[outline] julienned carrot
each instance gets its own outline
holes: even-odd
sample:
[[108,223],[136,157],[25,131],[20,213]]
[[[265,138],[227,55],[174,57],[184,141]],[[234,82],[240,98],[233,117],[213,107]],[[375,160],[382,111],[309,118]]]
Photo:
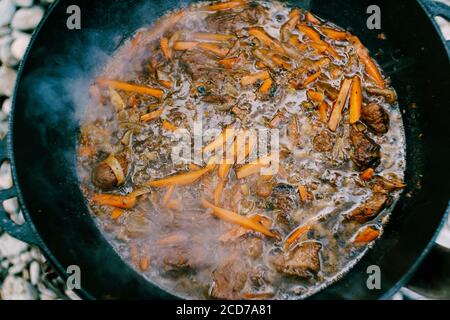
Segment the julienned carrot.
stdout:
[[201,7],[200,9],[204,11],[216,11],[229,10],[234,8],[241,7],[245,6],[247,4],[247,0],[232,0],[225,2],[221,2]]
[[301,13],[299,9],[296,8],[292,10],[291,11],[289,15],[289,19],[281,28],[281,35],[282,37],[287,36],[289,32],[293,30],[299,21],[300,19],[300,15]]
[[164,37],[162,37],[160,41],[160,46],[163,53],[166,58],[169,59],[171,58],[171,51],[169,47],[169,42],[168,38]]
[[260,300],[258,299],[265,300],[271,298],[275,296],[275,293],[273,292],[267,292],[257,293],[247,292],[249,293],[244,293],[242,297],[245,299],[250,300]]
[[368,243],[376,239],[380,236],[380,230],[379,230],[373,226],[368,226],[358,233],[353,241],[355,243],[359,244],[363,244]]
[[137,197],[134,195],[128,195],[124,196],[120,195],[104,194],[96,194],[92,197],[92,201],[98,205],[103,205],[115,207],[117,208],[128,209],[133,208],[136,203]]
[[242,179],[254,174],[258,173],[264,168],[265,168],[269,167],[271,163],[274,159],[274,154],[273,154],[266,156],[259,159],[254,162],[245,165],[239,168],[236,173],[238,179]]
[[316,80],[321,76],[322,72],[320,70],[311,75],[307,77],[303,83],[304,86],[306,86],[311,83],[312,83]]
[[163,197],[162,201],[162,205],[165,206],[167,205],[169,201],[170,201],[175,189],[176,185],[173,185],[169,186],[166,192]]
[[264,71],[263,71],[245,76],[241,79],[241,85],[245,86],[250,85],[255,83],[259,80],[265,80],[270,78],[270,75],[268,71],[266,70]]
[[171,245],[184,242],[189,240],[189,236],[185,233],[180,233],[177,233],[169,235],[163,238],[160,238],[157,242],[157,244],[162,245]]
[[236,136],[235,145],[235,163],[239,164],[244,162],[246,158],[250,155],[257,143],[257,136],[254,132],[250,132],[246,130],[244,131],[240,131],[240,133]]
[[161,79],[157,81],[163,86],[168,89],[171,89],[173,87],[173,83],[171,81],[167,80],[161,80]]
[[362,101],[362,93],[360,80],[358,76],[353,77],[351,92],[350,94],[349,119],[350,124],[354,124],[359,121],[360,117],[361,117]]
[[294,232],[293,231],[285,241],[284,246],[285,251],[286,250],[288,250],[293,243],[301,237],[299,236],[301,236],[306,233],[311,229],[311,226],[307,225],[306,225],[298,227]]
[[237,57],[233,57],[235,58],[227,58],[223,59],[218,62],[220,65],[226,69],[232,69],[235,64],[239,61],[239,58]]
[[175,50],[179,51],[192,50],[198,46],[199,42],[181,41],[178,41],[174,43],[173,48]]
[[330,28],[325,27],[321,27],[320,30],[323,34],[324,34],[329,38],[335,40],[346,40],[348,37],[348,33],[344,31],[337,30]]
[[148,182],[145,185],[152,187],[165,187],[173,185],[180,185],[178,186],[187,185],[193,183],[199,179],[211,170],[210,166],[200,170],[179,174],[162,179]]
[[328,124],[328,128],[332,131],[336,131],[339,124],[339,123],[341,116],[343,110],[349,93],[352,81],[351,79],[344,79],[337,99],[333,107],[333,108]]
[[273,80],[270,78],[269,78],[264,81],[259,90],[259,92],[263,94],[267,94],[271,88],[273,84]]
[[328,121],[328,116],[329,106],[327,102],[323,100],[319,106],[319,115],[320,119],[323,123],[327,123]]
[[164,110],[162,107],[160,110],[157,110],[144,115],[139,119],[144,122],[148,122],[157,119],[163,114]]
[[197,46],[197,47],[207,51],[211,52],[216,55],[220,57],[224,57],[228,54],[229,50],[230,49],[226,48],[214,43],[199,43]]
[[283,58],[277,55],[272,55],[271,59],[276,65],[283,68],[287,70],[291,69],[291,64]]
[[250,27],[248,31],[250,35],[254,36],[256,38],[261,41],[264,45],[284,55],[285,51],[277,40],[274,39],[269,35],[267,33],[263,28],[259,27]]
[[[248,232],[248,230],[243,228],[239,225],[237,225],[224,234],[219,237],[219,241],[226,243],[227,242],[231,240],[234,240],[242,236]],[[270,229],[272,225],[272,221],[268,218],[264,216],[257,214],[256,214],[248,218],[251,220],[262,225],[263,226],[268,229]]]
[[298,24],[297,26],[300,31],[302,32],[311,40],[318,43],[321,43],[322,41],[320,34],[317,31],[310,27],[303,24]]
[[178,128],[173,124],[167,120],[162,120],[162,127],[166,130],[168,131],[175,132]]
[[323,93],[312,90],[308,90],[307,93],[308,98],[311,100],[317,101],[317,102],[321,103],[325,98]]
[[372,78],[379,88],[385,88],[385,83],[380,71],[374,61],[369,55],[368,51],[361,42],[358,37],[354,36],[349,38],[356,50],[358,56],[365,66],[367,72]]
[[215,216],[221,219],[231,223],[240,225],[244,228],[259,232],[267,236],[271,237],[275,237],[276,235],[261,224],[256,222],[249,218],[240,215],[231,211],[215,206],[204,199],[202,199],[201,204],[206,208],[212,209]]
[[235,38],[235,36],[227,34],[222,34],[210,33],[198,32],[200,33],[195,33],[190,36],[195,40],[201,40],[212,41],[225,42]]
[[181,211],[183,207],[181,201],[177,199],[172,199],[170,200],[169,200],[166,206],[169,209],[175,211]]
[[307,49],[307,45],[303,43],[302,43],[298,40],[298,36],[293,35],[289,37],[289,41],[288,41],[290,45],[297,49],[298,51],[303,52]]
[[225,146],[235,137],[236,133],[236,132],[235,128],[231,127],[223,130],[221,134],[215,139],[213,141],[203,148],[203,153],[207,153],[218,149]]
[[142,94],[149,95],[157,98],[161,98],[164,94],[164,90],[144,86],[132,84],[125,82],[115,80],[111,80],[103,78],[98,78],[97,83],[102,86],[109,86],[115,89],[120,90]]
[[306,17],[306,21],[313,24],[319,24],[321,23],[319,19],[315,17],[312,13],[308,12],[307,11]]
[[226,180],[222,180],[222,178],[218,183],[215,189],[214,194],[214,205],[216,205],[216,206],[220,205],[222,197],[222,194],[226,184]]
[[304,185],[299,185],[298,188],[299,193],[302,203],[306,203],[312,200],[313,200],[313,196],[307,189]]
[[371,180],[373,177],[375,173],[374,169],[373,168],[369,168],[362,172],[360,176],[362,180],[367,181]]
[[120,208],[115,208],[112,210],[111,217],[114,221],[115,220],[119,219],[124,214],[124,210]]

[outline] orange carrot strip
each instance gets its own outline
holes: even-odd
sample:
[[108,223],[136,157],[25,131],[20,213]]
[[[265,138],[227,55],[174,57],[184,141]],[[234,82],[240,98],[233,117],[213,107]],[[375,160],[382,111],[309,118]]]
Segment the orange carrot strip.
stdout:
[[163,53],[166,58],[169,59],[171,58],[171,52],[169,46],[169,42],[168,38],[164,37],[162,37],[160,41],[160,46]]
[[303,52],[307,49],[307,45],[299,41],[297,36],[293,35],[289,37],[289,44],[290,44],[299,51],[302,52]]
[[206,168],[196,171],[189,172],[176,175],[168,177],[163,179],[151,181],[144,184],[151,187],[165,187],[173,185],[180,185],[178,186],[187,185],[193,183],[199,179],[211,170],[211,168],[207,167]]
[[270,78],[269,78],[264,81],[259,90],[259,92],[263,94],[267,94],[271,88],[273,84],[273,80]]
[[162,205],[165,206],[167,205],[171,198],[174,192],[176,185],[172,185],[168,187],[167,191],[163,197],[162,201]]
[[292,10],[291,11],[289,15],[289,20],[281,27],[280,31],[282,39],[285,36],[291,31],[293,30],[299,21],[300,19],[300,10],[296,8]]
[[274,155],[272,153],[271,155],[263,157],[254,162],[247,164],[239,168],[236,173],[238,179],[242,179],[254,174],[258,173],[264,168],[268,167],[273,159]]
[[220,205],[223,191],[225,187],[226,183],[226,181],[224,180],[220,180],[217,185],[214,192],[214,204],[217,205],[215,206]]
[[179,51],[192,50],[197,47],[197,45],[200,43],[198,42],[178,41],[174,43],[173,48],[175,50]]
[[321,32],[325,34],[328,38],[330,38],[334,40],[346,40],[348,36],[348,33],[344,31],[341,31],[326,27],[322,27],[321,29],[320,27]]
[[239,58],[235,57],[236,58],[226,58],[219,61],[219,64],[226,69],[232,69],[235,64],[239,61]]
[[321,75],[322,73],[320,70],[310,76],[306,78],[306,79],[303,84],[305,86],[306,86],[311,83],[318,79]]
[[287,250],[288,250],[290,246],[304,234],[308,232],[311,228],[311,226],[307,225],[306,225],[298,227],[294,232],[293,231],[285,241],[284,245],[284,249]]
[[372,78],[379,88],[385,88],[385,83],[380,71],[374,61],[369,55],[368,51],[361,42],[358,37],[354,36],[349,38],[356,50],[358,56],[365,66],[367,72]]
[[241,79],[241,85],[245,86],[253,84],[259,80],[265,80],[270,78],[270,75],[268,71],[266,70],[264,71],[263,71],[245,76]]
[[227,145],[232,139],[234,139],[236,132],[235,128],[231,127],[232,128],[227,128],[223,130],[221,134],[209,144],[203,148],[203,153],[207,153],[218,149],[222,147]]
[[282,54],[286,53],[285,52],[285,51],[282,47],[277,40],[273,39],[270,35],[268,35],[264,29],[260,27],[250,27],[248,31],[250,35],[251,35],[255,37],[268,47]]
[[282,58],[276,55],[273,55],[271,58],[274,63],[278,66],[283,68],[287,70],[291,69],[291,64],[289,62]]
[[171,81],[167,80],[158,80],[159,83],[163,86],[168,89],[171,89],[173,87],[173,83]]
[[124,210],[120,208],[115,208],[112,210],[111,217],[114,221],[115,220],[119,219],[124,213]]
[[275,237],[275,234],[269,230],[261,224],[254,221],[253,220],[222,208],[215,206],[204,199],[201,200],[202,205],[206,208],[212,209],[215,216],[221,219],[231,223],[240,225],[244,228],[259,232],[267,236],[271,237]]
[[312,200],[313,200],[313,195],[309,192],[308,192],[307,188],[303,185],[299,185],[298,188],[299,193],[301,201],[304,203],[306,203]]
[[254,293],[248,292],[249,293],[244,293],[242,297],[245,299],[249,300],[254,299],[252,300],[256,300],[260,299],[263,300],[271,298],[275,296],[275,293],[273,292]]
[[190,162],[189,167],[190,171],[195,171],[203,169],[199,166],[195,164],[191,163]]
[[242,7],[246,5],[247,1],[243,0],[230,0],[232,1],[223,2],[205,6],[200,8],[200,10],[207,11],[216,11],[229,10],[235,8]]
[[325,123],[329,122],[328,121],[328,114],[329,106],[327,102],[323,101],[322,102],[319,106],[319,116],[321,121]]
[[306,21],[313,24],[319,24],[321,23],[319,19],[315,17],[312,13],[308,12],[307,11],[306,17]]
[[307,93],[308,98],[310,99],[318,102],[321,103],[324,99],[325,98],[323,93],[312,90],[308,90]]
[[84,157],[91,157],[95,155],[96,151],[94,147],[90,145],[82,145],[81,147],[80,145],[78,152],[79,156]]
[[375,173],[374,169],[373,168],[369,168],[362,172],[360,176],[362,180],[367,181],[371,180],[373,177]]
[[347,100],[348,95],[351,86],[352,80],[348,79],[344,79],[337,99],[334,105],[333,110],[328,123],[328,128],[332,131],[336,131],[339,124],[340,118],[346,102]]
[[141,259],[139,263],[139,267],[142,272],[143,272],[147,271],[150,265],[150,261],[148,257],[145,257]]
[[109,80],[104,78],[98,78],[97,83],[102,86],[109,86],[115,89],[142,94],[149,95],[157,98],[161,98],[164,94],[164,91],[159,89],[143,86],[139,85],[131,84],[125,82],[113,80]]
[[124,196],[120,195],[102,194],[97,194],[92,197],[92,201],[98,205],[105,205],[124,209],[128,209],[133,208],[136,203],[137,197],[133,195]]
[[148,122],[157,119],[163,114],[164,110],[165,109],[161,109],[149,113],[142,116],[140,117],[141,121],[146,122]]
[[350,124],[354,124],[359,121],[360,117],[361,117],[362,99],[362,93],[360,80],[358,76],[355,76],[353,79],[351,91],[350,96],[350,104],[349,111],[350,115],[349,120]]
[[319,33],[312,28],[303,24],[298,24],[297,26],[299,30],[305,34],[309,39],[315,42],[319,43],[323,42]]
[[162,245],[171,245],[179,243],[186,242],[188,239],[189,241],[189,236],[185,233],[175,233],[160,239],[157,242],[157,244]]
[[229,49],[222,47],[214,43],[199,43],[197,46],[197,47],[207,51],[211,52],[216,55],[220,57],[224,57],[228,54],[229,50]]
[[368,243],[378,238],[379,237],[381,232],[373,226],[368,226],[358,233],[353,241],[354,243],[361,244]]
[[166,120],[162,120],[162,127],[166,130],[168,131],[175,132],[178,128],[174,125],[168,121]]
[[192,38],[196,40],[216,41],[223,42],[228,41],[235,38],[235,36],[226,34],[222,34],[208,33],[198,32],[200,33],[196,33],[192,34]]

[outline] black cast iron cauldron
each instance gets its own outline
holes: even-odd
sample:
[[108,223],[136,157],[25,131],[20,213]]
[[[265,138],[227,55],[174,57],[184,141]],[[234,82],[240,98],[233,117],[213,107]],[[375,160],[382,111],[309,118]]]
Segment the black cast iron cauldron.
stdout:
[[[105,63],[105,57],[112,52],[139,27],[150,24],[166,11],[188,3],[190,1],[114,0],[91,1],[79,0],[62,0],[56,2],[33,36],[31,44],[20,69],[8,137],[2,141],[0,152],[2,162],[8,159],[11,163],[15,187],[0,192],[0,199],[4,200],[17,196],[27,223],[21,226],[15,225],[4,211],[0,211],[0,225],[13,236],[39,246],[56,269],[65,277],[68,265],[78,265],[81,269],[81,295],[87,299],[148,298],[174,298],[147,281],[120,258],[97,228],[87,208],[78,183],[75,151],[79,129],[77,121],[79,98],[86,94],[89,84],[88,78]],[[317,299],[370,299],[387,298],[405,284],[433,247],[433,242],[448,212],[450,189],[450,125],[449,121],[450,77],[449,46],[440,35],[432,18],[437,15],[450,16],[449,7],[422,0],[371,1],[361,0],[305,0],[291,2],[356,33],[376,56],[397,90],[406,128],[407,146],[407,164],[406,181],[408,186],[396,208],[382,238],[377,241],[375,247],[341,280],[313,297]],[[380,6],[382,15],[382,30],[368,30],[366,26],[367,7],[373,4]],[[368,290],[366,284],[367,275],[366,270],[369,265],[378,265],[382,273],[382,289]],[[67,29],[67,7],[75,4],[81,8],[81,30]],[[380,40],[376,37],[381,31],[386,34],[388,40]],[[435,272],[440,266],[435,264],[428,267]]]

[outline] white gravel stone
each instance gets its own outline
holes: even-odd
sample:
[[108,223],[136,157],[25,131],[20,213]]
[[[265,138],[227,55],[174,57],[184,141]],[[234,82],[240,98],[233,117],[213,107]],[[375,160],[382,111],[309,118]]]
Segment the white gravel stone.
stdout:
[[[12,237],[5,233],[4,234],[0,236],[0,256],[7,257],[5,258],[12,257],[17,257],[19,254],[28,249],[29,246],[25,243]],[[14,259],[10,261],[14,264]]]
[[31,284],[23,279],[13,276],[8,276],[5,280],[2,286],[1,292],[1,296],[3,300],[34,300],[38,298],[38,294]]
[[15,6],[13,1],[11,0],[0,0],[0,27],[4,26],[9,24],[14,15],[15,11]]
[[4,66],[0,67],[0,96],[5,96],[10,97],[12,94],[14,89],[15,83],[17,76],[17,72],[14,70],[8,67]]
[[7,115],[9,115],[11,111],[12,107],[12,99],[10,98],[6,99],[5,99],[2,106],[2,111]]
[[13,41],[13,42],[11,46],[11,52],[14,58],[15,58],[20,61],[22,60],[31,39],[31,35],[27,35],[25,36],[19,37]]
[[31,283],[36,286],[38,282],[40,277],[40,266],[38,262],[34,261],[30,264],[29,270]]
[[31,7],[33,4],[33,0],[14,0],[14,4],[15,2],[16,6],[21,7]]
[[37,6],[29,8],[22,8],[16,11],[13,18],[11,22],[11,28],[19,30],[30,30],[36,28],[42,18],[44,14],[44,8]]

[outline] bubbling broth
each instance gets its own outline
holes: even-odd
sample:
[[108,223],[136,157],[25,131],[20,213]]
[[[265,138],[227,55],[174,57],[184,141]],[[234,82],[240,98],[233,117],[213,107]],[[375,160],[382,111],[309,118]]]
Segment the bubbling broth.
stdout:
[[[82,122],[78,153],[79,173],[82,189],[99,226],[123,258],[155,284],[179,297],[207,299],[296,299],[310,296],[339,278],[357,262],[383,231],[384,226],[404,186],[405,148],[404,130],[395,92],[368,51],[356,36],[302,9],[289,7],[277,2],[232,0],[227,2],[199,3],[166,14],[150,27],[141,29],[118,50],[98,77],[92,81],[90,105]],[[180,146],[189,152],[178,158]],[[200,123],[200,134],[193,129]],[[267,132],[271,139],[262,139]]]

